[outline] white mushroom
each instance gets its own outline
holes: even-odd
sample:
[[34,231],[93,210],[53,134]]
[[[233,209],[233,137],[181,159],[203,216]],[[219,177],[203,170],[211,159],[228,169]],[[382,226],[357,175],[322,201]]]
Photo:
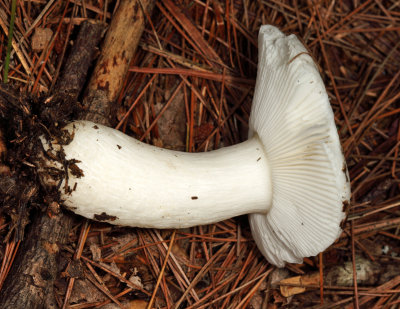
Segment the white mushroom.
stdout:
[[[286,36],[273,26],[264,26],[260,28],[258,74],[251,115],[249,139],[240,144],[205,153],[185,153],[162,149],[142,143],[116,130],[85,121],[76,121],[66,126],[73,140],[62,147],[67,160],[75,159],[84,176],[78,177],[68,168],[68,180],[63,179],[60,190],[64,203],[76,213],[91,219],[103,220],[113,224],[142,227],[167,228],[179,228],[207,224],[244,214],[250,214],[250,222],[254,238],[260,250],[269,262],[281,267],[286,262],[300,263],[303,257],[316,255],[333,243],[340,233],[340,224],[344,217],[342,206],[349,200],[350,192],[347,171],[327,94],[316,66],[304,47],[294,35]],[[46,149],[60,150],[60,145],[54,140],[50,148],[45,142]],[[58,164],[50,160],[48,164],[54,167]]]
[[332,244],[341,233],[340,224],[344,217],[343,207],[350,201],[350,186],[347,169],[334,121],[334,117],[324,85],[317,68],[306,49],[294,35],[286,36],[273,26],[264,26],[260,28],[259,41],[259,59],[256,85],[251,114],[249,138],[256,134],[262,141],[271,171],[272,195],[272,206],[267,215],[251,214],[249,218],[253,236],[261,252],[273,264],[283,266],[285,262],[300,263],[303,257],[316,255]]

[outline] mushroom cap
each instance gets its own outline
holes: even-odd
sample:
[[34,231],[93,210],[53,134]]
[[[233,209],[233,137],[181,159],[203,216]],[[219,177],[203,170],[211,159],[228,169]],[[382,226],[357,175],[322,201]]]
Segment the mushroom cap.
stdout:
[[341,232],[340,224],[345,217],[342,206],[350,200],[350,187],[347,169],[334,120],[333,114],[325,88],[317,67],[305,48],[295,35],[286,36],[274,26],[268,25],[261,27],[259,34],[259,58],[257,78],[250,120],[249,138],[257,134],[263,143],[271,170],[272,186],[272,206],[267,214],[250,214],[249,219],[253,236],[260,250],[269,262],[281,267],[287,262],[301,264],[303,257],[314,256],[324,250],[338,238]]

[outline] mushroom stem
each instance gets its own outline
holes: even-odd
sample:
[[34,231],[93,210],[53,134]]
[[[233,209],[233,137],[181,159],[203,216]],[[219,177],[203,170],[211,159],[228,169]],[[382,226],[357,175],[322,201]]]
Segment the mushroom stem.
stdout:
[[66,127],[73,137],[72,142],[62,147],[67,160],[72,159],[78,160],[77,166],[81,169],[84,175],[78,179],[69,169],[68,186],[72,192],[62,194],[66,206],[71,207],[74,212],[91,219],[103,220],[116,224],[143,227],[166,228],[181,228],[212,223],[236,216],[251,213],[267,213],[271,202],[271,186],[270,171],[265,153],[257,135],[243,143],[213,151],[201,153],[186,153],[163,149],[140,142],[116,130],[86,121],[78,121]]

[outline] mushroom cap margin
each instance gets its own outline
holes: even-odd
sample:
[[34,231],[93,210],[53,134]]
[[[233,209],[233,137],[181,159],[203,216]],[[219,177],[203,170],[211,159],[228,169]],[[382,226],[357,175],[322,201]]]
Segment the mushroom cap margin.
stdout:
[[295,35],[286,36],[274,26],[268,25],[261,27],[259,35],[259,59],[257,79],[250,120],[249,138],[257,133],[263,143],[271,169],[272,185],[272,204],[268,214],[250,214],[249,219],[253,235],[258,247],[268,261],[280,267],[284,266],[285,262],[300,263],[304,257],[316,255],[332,244],[341,234],[340,222],[344,219],[343,205],[350,200],[350,187],[347,169],[334,120],[334,117],[324,85],[314,61],[305,48]]

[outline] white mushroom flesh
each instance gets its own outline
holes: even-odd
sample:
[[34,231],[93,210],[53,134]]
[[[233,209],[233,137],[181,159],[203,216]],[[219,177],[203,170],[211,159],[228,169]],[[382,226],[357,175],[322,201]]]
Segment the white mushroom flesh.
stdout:
[[347,170],[335,124],[333,114],[324,85],[317,68],[308,52],[295,35],[286,36],[274,26],[261,26],[259,37],[259,59],[256,85],[251,114],[249,139],[256,132],[262,141],[270,164],[272,179],[272,206],[267,215],[259,214],[250,214],[250,222],[254,238],[260,250],[271,263],[283,267],[285,262],[301,263],[304,257],[316,255],[332,244],[339,236],[341,232],[340,224],[344,217],[343,206],[350,200],[350,187]]
[[[270,172],[263,148],[257,136],[243,143],[209,152],[197,153],[187,153],[164,149],[143,143],[116,130],[87,121],[76,121],[66,127],[73,138],[70,144],[62,146],[67,160],[79,160],[76,164],[82,171],[84,175],[78,179],[69,169],[67,189],[65,190],[65,178],[61,185],[61,197],[66,205],[76,213],[88,218],[107,221],[114,224],[141,227],[170,228],[181,228],[212,223],[236,216],[251,213],[267,213],[271,200]],[[53,141],[52,147],[59,151],[58,145]]]

